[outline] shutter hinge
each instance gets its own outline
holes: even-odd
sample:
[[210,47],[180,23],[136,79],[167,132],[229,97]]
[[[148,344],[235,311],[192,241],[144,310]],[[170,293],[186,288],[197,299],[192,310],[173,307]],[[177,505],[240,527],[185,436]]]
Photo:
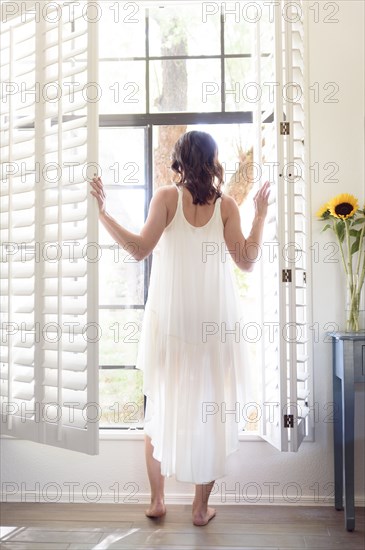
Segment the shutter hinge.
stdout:
[[282,282],[292,282],[292,270],[290,269],[283,269],[282,272]]
[[287,414],[289,415],[284,415],[284,428],[294,428],[294,415],[292,414]]
[[281,122],[280,125],[280,135],[289,135],[290,133],[290,123],[288,122]]
[[306,273],[304,270],[303,275],[303,284],[306,284],[307,280]]

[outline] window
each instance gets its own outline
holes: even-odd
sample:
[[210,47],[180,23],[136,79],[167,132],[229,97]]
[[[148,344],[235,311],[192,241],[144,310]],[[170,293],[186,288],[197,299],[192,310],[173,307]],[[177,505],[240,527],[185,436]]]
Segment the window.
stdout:
[[[143,423],[142,373],[134,369],[139,335],[147,293],[151,258],[136,263],[97,223],[96,206],[83,181],[96,170],[104,176],[110,213],[132,231],[138,231],[144,222],[154,187],[169,183],[168,161],[172,146],[180,134],[191,128],[205,128],[217,138],[221,159],[225,161],[227,189],[245,209],[244,199],[253,194],[260,180],[271,179],[273,190],[261,261],[254,277],[237,272],[245,307],[252,306],[244,336],[249,342],[253,364],[262,366],[260,376],[252,376],[253,415],[240,428],[258,427],[263,437],[282,450],[297,450],[304,437],[312,436],[311,405],[313,399],[309,337],[309,267],[306,263],[307,216],[305,199],[303,3],[280,1],[254,11],[245,3],[222,4],[185,2],[183,11],[178,2],[89,2],[85,0],[57,7],[53,2],[46,11],[15,14],[3,28],[6,70],[2,110],[4,145],[2,210],[8,218],[2,236],[3,248],[2,279],[7,285],[1,307],[7,316],[2,328],[2,412],[8,434],[97,454],[98,427],[141,427]],[[41,82],[44,101],[31,100],[19,109],[26,75],[28,92]],[[26,403],[31,410],[37,403],[53,415],[62,410],[61,418],[38,418],[19,409]],[[66,248],[66,254],[36,261],[37,243],[48,252]],[[21,226],[27,234],[30,259],[23,261],[15,255],[23,250]],[[54,340],[44,337],[36,341],[35,325],[48,328]],[[30,52],[22,67],[14,63],[23,50]],[[22,281],[28,292],[19,295],[14,281]],[[41,166],[40,185],[36,186],[36,166]],[[98,32],[109,39],[97,44]],[[18,325],[28,317],[30,322],[18,331]],[[23,346],[23,332],[32,337]],[[73,413],[75,418],[68,425],[65,418]],[[62,338],[56,340],[61,326]]]
[[[132,232],[140,229],[147,214],[149,201],[155,188],[170,183],[169,159],[173,145],[180,135],[189,129],[204,129],[215,135],[232,190],[240,204],[253,186],[246,169],[253,160],[254,127],[253,122],[253,104],[248,87],[241,83],[253,81],[255,52],[254,26],[246,25],[240,33],[234,18],[224,16],[218,11],[205,13],[205,6],[200,3],[185,3],[183,11],[179,5],[149,4],[147,9],[136,5],[132,16],[124,11],[111,2],[103,2],[100,23],[100,33],[113,38],[100,44],[99,58],[101,91],[100,110],[100,163],[108,196],[108,208],[115,218],[122,220]],[[111,249],[113,242],[100,223],[103,256],[100,262],[100,316],[102,328],[100,363],[102,380],[100,398],[104,404],[100,427],[143,427],[142,373],[134,368],[144,304],[147,294],[151,258],[142,264],[133,263],[126,252],[117,263]],[[267,39],[260,53],[266,79],[273,71],[273,57],[270,53],[270,43]],[[248,284],[249,276],[235,269],[243,295],[253,284]],[[266,37],[271,29],[267,14],[262,21],[261,34]],[[256,306],[252,296],[245,300],[244,309],[251,308],[251,318]],[[125,294],[132,285],[132,296],[122,302],[114,293]],[[251,343],[252,362],[257,363],[256,346]],[[104,288],[116,287],[104,301]],[[259,401],[258,386],[254,392],[255,400]],[[255,428],[252,421],[245,428]],[[117,417],[114,412],[116,408],[121,411]],[[114,356],[112,363],[106,358]],[[114,339],[118,330],[119,340]]]

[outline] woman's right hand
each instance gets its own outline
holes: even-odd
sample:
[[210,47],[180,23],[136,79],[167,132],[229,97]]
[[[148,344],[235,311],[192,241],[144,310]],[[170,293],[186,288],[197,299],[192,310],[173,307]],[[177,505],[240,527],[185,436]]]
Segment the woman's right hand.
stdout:
[[255,204],[255,212],[256,216],[261,217],[266,217],[268,208],[268,202],[270,191],[270,184],[267,180],[259,190],[258,190],[253,199]]
[[96,177],[96,173],[93,179],[90,183],[94,190],[89,192],[96,197],[98,204],[99,210],[99,214],[103,213],[105,212],[106,204],[106,196],[104,190],[102,181],[100,177]]

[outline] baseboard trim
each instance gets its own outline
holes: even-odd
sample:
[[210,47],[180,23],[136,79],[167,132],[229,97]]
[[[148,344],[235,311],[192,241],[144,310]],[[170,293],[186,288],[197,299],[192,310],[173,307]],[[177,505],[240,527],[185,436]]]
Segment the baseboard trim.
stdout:
[[[111,492],[100,495],[91,491],[86,495],[80,492],[67,493],[63,495],[56,492],[47,491],[46,499],[43,495],[34,491],[28,491],[21,493],[20,491],[15,493],[1,494],[1,503],[74,503],[97,504],[124,504],[128,505],[143,504],[149,504],[150,500],[150,493],[133,493],[133,491],[117,495]],[[327,495],[313,497],[313,495],[302,495],[296,498],[292,496],[272,495],[261,495],[255,498],[246,496],[245,498],[237,494],[229,493],[224,495],[220,494],[212,494],[209,500],[210,505],[244,505],[301,506],[319,506],[330,507],[334,506],[334,498]],[[165,494],[165,504],[191,505],[194,497],[193,493],[189,494]],[[365,497],[355,497],[355,507],[365,507]]]

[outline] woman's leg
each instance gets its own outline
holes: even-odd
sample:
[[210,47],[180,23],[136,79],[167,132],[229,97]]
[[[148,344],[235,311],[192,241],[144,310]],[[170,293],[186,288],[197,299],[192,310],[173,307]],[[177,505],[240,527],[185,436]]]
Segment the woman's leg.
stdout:
[[193,504],[193,510],[192,512],[194,525],[201,526],[205,525],[214,517],[216,512],[214,508],[208,507],[208,500],[215,481],[213,481],[207,484],[197,485],[195,487],[195,496]]
[[151,442],[151,438],[145,434],[145,454],[147,470],[151,489],[151,504],[145,513],[149,517],[159,517],[165,514],[166,510],[164,502],[164,476],[161,475],[161,463],[153,457],[153,446]]

